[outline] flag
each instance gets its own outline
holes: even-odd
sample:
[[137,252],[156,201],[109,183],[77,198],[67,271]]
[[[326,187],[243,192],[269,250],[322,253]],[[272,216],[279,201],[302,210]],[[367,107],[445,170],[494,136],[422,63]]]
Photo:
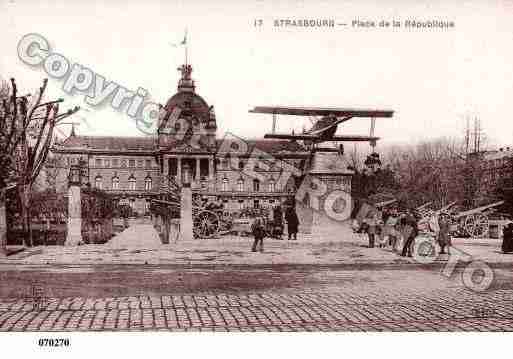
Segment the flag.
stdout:
[[181,43],[181,45],[186,45],[187,41],[187,30],[185,30],[185,32],[183,40]]
[[184,35],[183,40],[178,43],[172,43],[170,44],[174,47],[179,47],[177,46],[184,45],[184,47],[187,43],[187,30],[186,28]]

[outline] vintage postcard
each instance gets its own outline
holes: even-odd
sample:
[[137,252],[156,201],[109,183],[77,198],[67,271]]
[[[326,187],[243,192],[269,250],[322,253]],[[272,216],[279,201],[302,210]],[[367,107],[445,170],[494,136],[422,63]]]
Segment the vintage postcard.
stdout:
[[512,1],[498,1],[284,1],[81,1],[0,0],[2,51],[0,67],[0,332],[36,332],[40,348],[72,346],[69,334],[87,332],[501,332],[513,330],[513,123],[508,118],[513,96]]

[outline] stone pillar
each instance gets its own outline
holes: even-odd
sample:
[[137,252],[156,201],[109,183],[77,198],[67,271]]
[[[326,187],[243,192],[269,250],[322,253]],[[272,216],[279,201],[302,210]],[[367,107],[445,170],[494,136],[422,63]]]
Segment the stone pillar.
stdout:
[[208,176],[210,180],[213,180],[214,178],[214,160],[213,158],[209,158],[209,176]]
[[170,222],[170,218],[166,216],[166,217],[163,218],[163,235],[161,236],[161,240],[163,244],[169,244],[169,240]]
[[0,255],[4,255],[7,254],[7,247],[6,249],[7,241],[7,231],[6,212],[6,208],[5,197],[3,191],[0,194]]
[[177,183],[181,183],[182,182],[181,175],[182,168],[181,157],[177,157],[177,176],[176,181]]
[[81,211],[81,189],[79,185],[70,185],[68,191],[68,212],[67,231],[67,235],[65,245],[72,245],[70,246],[78,245],[82,241],[81,228],[82,230]]
[[180,220],[180,230],[181,234],[180,238],[185,241],[189,240],[193,240],[193,229],[192,206],[192,191],[189,183],[189,186],[183,185],[181,192],[181,197]]
[[168,176],[169,174],[169,157],[165,156],[163,156],[163,159],[162,159],[164,163],[163,164],[163,174],[164,176]]
[[195,179],[197,183],[198,181],[198,184],[201,178],[200,173],[200,158],[196,158],[195,160],[196,162],[196,174]]

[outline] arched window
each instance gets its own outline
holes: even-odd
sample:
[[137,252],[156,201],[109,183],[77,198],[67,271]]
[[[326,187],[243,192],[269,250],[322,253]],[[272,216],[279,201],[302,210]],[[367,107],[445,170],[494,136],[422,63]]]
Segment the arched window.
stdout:
[[269,189],[268,187],[269,192],[275,192],[276,189],[275,186],[276,188],[275,184],[276,186],[274,179],[271,178],[269,181]]
[[132,175],[131,175],[128,180],[129,184],[129,190],[136,190],[136,178]]
[[102,189],[102,177],[99,175],[95,177],[95,187],[99,189]]
[[228,183],[229,183],[227,178],[223,178],[222,183],[222,191],[228,191]]
[[152,188],[152,178],[148,176],[147,178],[146,176],[145,183],[145,189],[146,191],[150,191]]
[[117,176],[112,178],[112,189],[114,190],[118,190],[119,188],[119,179]]
[[239,162],[239,170],[243,170],[244,168],[244,162],[245,161],[241,160]]
[[237,182],[237,187],[238,191],[242,192],[243,190],[244,192],[244,182],[242,178],[240,178]]
[[253,182],[253,191],[256,192],[260,191],[260,181],[258,179],[254,179]]

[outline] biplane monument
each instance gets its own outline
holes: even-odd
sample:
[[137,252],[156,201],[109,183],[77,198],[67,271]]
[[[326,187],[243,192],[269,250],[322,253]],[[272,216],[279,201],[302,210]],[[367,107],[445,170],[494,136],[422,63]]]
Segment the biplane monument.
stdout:
[[[311,218],[312,233],[322,234],[322,229],[334,224],[334,219],[338,222],[345,220],[350,217],[352,207],[351,188],[353,170],[350,166],[344,154],[343,142],[369,142],[373,155],[377,140],[381,138],[374,136],[375,126],[375,119],[380,118],[390,118],[394,115],[392,110],[382,110],[314,107],[256,106],[249,113],[271,114],[273,116],[272,131],[264,136],[266,139],[287,140],[294,142],[302,142],[303,146],[309,150],[309,157],[303,169],[302,183],[296,196],[297,207],[301,212],[304,219]],[[311,128],[300,133],[276,133],[276,127],[277,115],[297,116],[314,118]],[[353,119],[361,119],[363,118],[370,119],[370,126],[369,135],[339,134],[339,125]],[[323,146],[324,143],[331,143],[331,146]]]

